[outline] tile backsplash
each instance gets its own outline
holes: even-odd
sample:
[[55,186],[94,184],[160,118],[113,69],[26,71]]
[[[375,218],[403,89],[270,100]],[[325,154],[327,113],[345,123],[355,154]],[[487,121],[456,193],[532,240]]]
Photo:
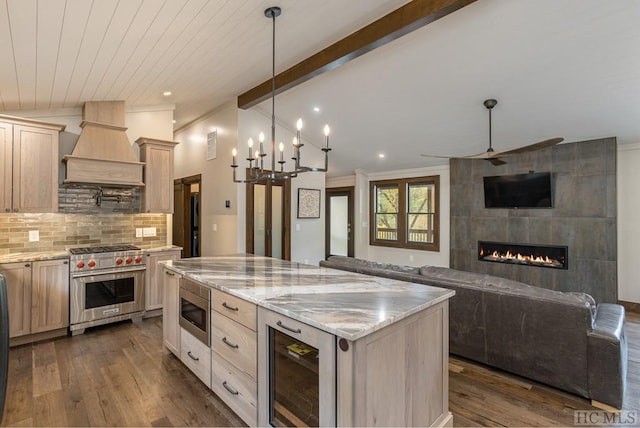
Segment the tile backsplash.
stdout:
[[[69,214],[53,213],[39,214],[23,213],[19,214],[0,214],[0,255],[38,251],[60,251],[72,247],[124,244],[132,244],[144,248],[163,246],[167,244],[167,214],[124,214],[110,213],[88,214]],[[136,228],[156,228],[156,236],[136,237]],[[39,231],[39,241],[29,242],[29,231]]]

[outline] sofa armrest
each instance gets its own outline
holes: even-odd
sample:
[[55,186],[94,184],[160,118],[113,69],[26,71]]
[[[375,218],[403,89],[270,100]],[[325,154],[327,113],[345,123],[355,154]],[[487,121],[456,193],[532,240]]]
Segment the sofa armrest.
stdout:
[[618,408],[622,408],[626,384],[627,368],[627,344],[624,330],[625,324],[625,310],[621,305],[604,303],[597,306],[592,330],[588,334],[588,376],[590,397],[595,400]]

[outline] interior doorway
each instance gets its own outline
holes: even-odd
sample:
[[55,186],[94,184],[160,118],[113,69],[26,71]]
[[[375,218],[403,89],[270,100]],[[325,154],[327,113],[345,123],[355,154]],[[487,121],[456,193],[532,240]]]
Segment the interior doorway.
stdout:
[[201,175],[199,174],[174,180],[174,202],[173,231],[173,244],[183,247],[182,258],[198,257],[201,255],[201,218],[200,214],[201,196]]
[[332,255],[337,255],[354,257],[354,229],[353,225],[354,219],[354,186],[349,187],[326,188],[326,205],[325,246],[325,257]]
[[247,253],[272,257],[286,260],[290,260],[290,237],[291,187],[291,180],[265,180],[258,183],[246,185],[246,249]]

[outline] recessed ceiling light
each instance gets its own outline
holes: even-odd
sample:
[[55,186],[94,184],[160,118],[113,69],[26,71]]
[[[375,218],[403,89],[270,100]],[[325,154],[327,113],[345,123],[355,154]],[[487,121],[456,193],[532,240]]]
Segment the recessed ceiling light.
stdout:
[[320,108],[319,107],[315,107],[313,108],[314,112],[318,113],[316,112],[320,112]]
[[163,92],[164,97],[165,96],[169,96],[172,95],[172,92],[170,91],[167,91]]
[[175,125],[176,121],[175,119],[171,121],[173,122],[171,123],[174,123]]
[[385,154],[381,153],[377,155],[379,156],[377,157],[381,158],[385,158]]

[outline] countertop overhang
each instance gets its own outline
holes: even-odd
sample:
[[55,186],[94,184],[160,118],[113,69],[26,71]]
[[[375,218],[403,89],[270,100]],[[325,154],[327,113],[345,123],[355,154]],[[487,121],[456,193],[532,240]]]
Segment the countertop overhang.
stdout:
[[304,264],[248,254],[235,255],[184,259],[161,262],[167,269],[207,286],[215,288],[342,338],[354,341],[455,296],[452,290]]

